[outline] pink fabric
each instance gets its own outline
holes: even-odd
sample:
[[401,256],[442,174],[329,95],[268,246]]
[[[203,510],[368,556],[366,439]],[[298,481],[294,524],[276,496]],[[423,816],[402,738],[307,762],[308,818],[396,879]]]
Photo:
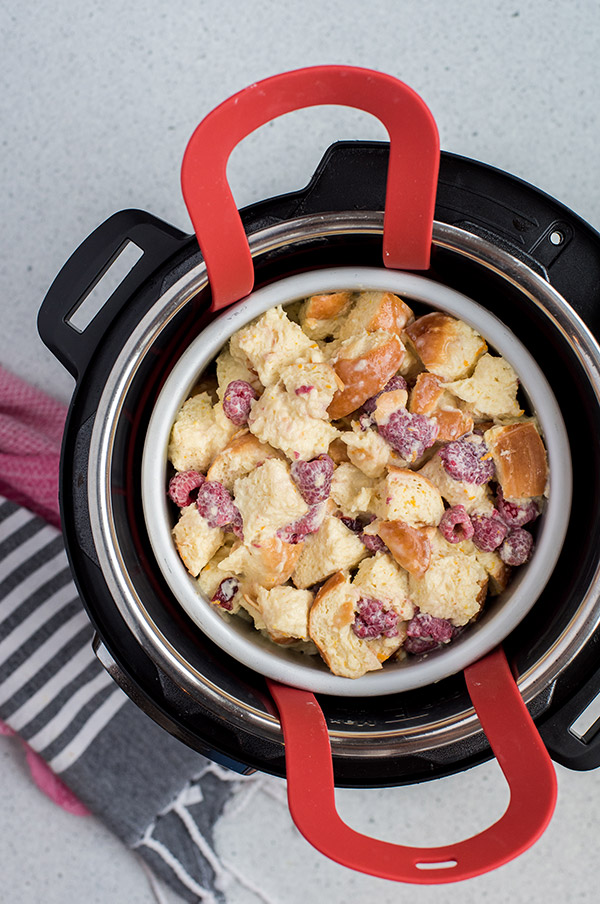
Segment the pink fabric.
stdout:
[[[66,408],[37,389],[29,385],[0,366],[0,494],[26,507],[60,529],[58,494],[58,481],[61,443],[66,413]],[[23,741],[27,761],[34,781],[51,799],[65,810],[78,815],[85,815],[89,812],[51,770],[43,759]],[[0,735],[15,735],[14,730],[0,721]]]
[[88,810],[71,791],[51,770],[45,761],[23,741],[21,742],[25,748],[26,759],[33,779],[37,786],[56,804],[66,811],[78,816],[85,816],[90,815]]
[[30,509],[54,525],[60,527],[58,499],[58,481],[61,441],[67,408],[0,367],[0,494]]
[[[88,810],[50,769],[45,761],[23,741],[19,739],[25,750],[26,759],[33,779],[37,786],[55,803],[65,810],[75,815],[90,815]],[[17,736],[12,728],[0,720],[0,735],[11,736]]]

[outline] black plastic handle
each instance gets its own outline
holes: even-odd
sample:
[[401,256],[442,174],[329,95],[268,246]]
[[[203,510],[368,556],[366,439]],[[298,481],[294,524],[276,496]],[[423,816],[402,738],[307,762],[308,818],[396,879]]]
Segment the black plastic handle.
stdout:
[[576,731],[574,727],[579,718],[596,699],[600,693],[600,670],[597,670],[587,681],[572,692],[566,702],[547,719],[540,722],[538,727],[543,740],[553,760],[570,769],[581,771],[586,771],[600,767],[600,717],[595,719],[593,714],[585,721],[590,726],[584,731]]
[[[189,236],[145,211],[130,209],[114,214],[85,239],[62,268],[48,291],[38,314],[38,330],[43,342],[73,376],[77,379],[81,376],[109,325],[147,278],[188,240]],[[80,331],[69,320],[129,242],[135,244],[143,253],[139,259],[88,324]]]

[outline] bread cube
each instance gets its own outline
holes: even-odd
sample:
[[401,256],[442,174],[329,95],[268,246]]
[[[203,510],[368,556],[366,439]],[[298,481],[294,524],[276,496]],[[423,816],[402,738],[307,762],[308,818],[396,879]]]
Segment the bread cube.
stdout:
[[475,554],[478,561],[484,568],[488,574],[489,584],[488,584],[490,595],[494,596],[499,594],[505,590],[508,585],[512,572],[512,568],[504,563],[500,557],[495,551],[487,552],[477,549]]
[[308,615],[314,599],[314,595],[311,591],[298,589],[285,584],[268,590],[263,587],[257,587],[255,604],[263,620],[264,628],[275,642],[284,644],[291,640],[309,641],[308,626]]
[[214,407],[208,392],[203,392],[186,400],[178,413],[172,428],[167,456],[177,471],[196,470],[204,473],[218,453],[226,446],[239,429],[223,413],[222,403],[217,403]]
[[431,532],[436,529],[432,527],[413,527],[400,520],[391,521],[375,521],[365,529],[365,533],[378,535],[386,545],[396,563],[412,575],[416,577],[422,577],[430,565],[431,557]]
[[343,385],[331,366],[323,362],[318,363],[299,361],[282,369],[281,374],[281,380],[290,398],[291,406],[300,416],[307,416],[324,420],[329,420],[328,408],[335,394]]
[[467,624],[481,609],[487,592],[488,575],[485,569],[475,556],[468,555],[455,545],[447,543],[437,530],[432,536],[432,557],[429,567],[421,579],[409,575],[409,593],[413,602],[420,610],[437,618],[447,619],[457,627]]
[[218,568],[227,574],[241,575],[245,587],[252,591],[258,586],[268,589],[284,584],[288,581],[296,566],[302,552],[303,543],[290,544],[275,536],[251,544],[241,543],[233,548],[230,554],[218,564]]
[[208,480],[221,482],[231,493],[235,480],[248,474],[269,459],[275,458],[284,459],[283,453],[267,444],[261,443],[257,437],[250,433],[240,431],[214,459],[206,475]]
[[309,460],[327,452],[332,441],[340,434],[328,421],[301,412],[301,407],[298,403],[298,396],[292,396],[279,384],[268,388],[259,399],[253,404],[248,423],[249,430],[263,442],[280,449],[292,460]]
[[365,331],[385,330],[400,336],[406,325],[414,320],[413,310],[400,298],[391,292],[373,291],[363,291],[359,295],[351,311],[342,323],[339,333],[339,338],[343,340],[353,337]]
[[469,413],[456,408],[438,410],[432,417],[438,425],[437,443],[441,443],[454,441],[464,436],[473,430],[474,423],[473,419]]
[[430,416],[443,404],[455,404],[454,397],[445,391],[445,385],[439,377],[432,373],[423,372],[418,375],[410,393],[408,404],[408,410],[413,413]]
[[274,536],[279,529],[295,521],[308,512],[308,507],[291,477],[288,464],[278,459],[269,459],[247,475],[239,478],[234,483],[234,500],[243,518],[244,543],[251,544]]
[[484,419],[518,418],[524,413],[517,401],[518,381],[516,373],[510,364],[503,357],[495,357],[489,354],[484,354],[477,363],[471,377],[446,384],[446,389],[465,402],[469,411],[475,418]]
[[460,380],[470,375],[477,361],[487,349],[486,341],[469,325],[446,314],[438,312],[433,312],[417,319],[405,329],[405,335],[409,337],[415,351],[427,370],[435,374],[445,381]]
[[[232,573],[226,573],[218,567],[222,561],[228,557],[232,551],[233,541],[229,541],[219,548],[209,561],[200,572],[197,578],[197,582],[200,589],[210,602],[211,602],[221,583],[229,578],[238,578]],[[239,581],[239,586],[237,591],[231,600],[231,609],[225,610],[232,614],[236,614],[239,610],[242,597],[243,585]]]
[[359,564],[357,573],[352,582],[353,586],[357,587],[363,597],[369,597],[380,600],[389,608],[393,608],[402,620],[409,620],[414,615],[414,607],[409,597],[408,590],[408,575],[387,552],[378,552],[373,556],[363,559]]
[[421,527],[438,524],[444,512],[444,504],[439,490],[422,472],[418,473],[407,469],[390,467],[387,476],[377,485],[373,498],[373,510],[379,519],[386,521],[401,521],[412,527]]
[[308,536],[304,542],[304,547],[292,577],[293,584],[300,589],[305,589],[337,572],[354,568],[368,553],[360,538],[345,526],[337,517],[326,514],[322,524],[318,531]]
[[350,309],[353,293],[349,291],[342,291],[333,293],[314,295],[308,298],[301,308],[299,316],[300,324],[307,336],[313,339],[323,339],[337,335],[341,326],[344,322],[342,316]]
[[229,383],[238,380],[242,380],[248,383],[259,393],[263,390],[256,371],[250,370],[245,361],[232,357],[228,344],[220,353],[216,360],[217,390],[218,397],[222,401]]
[[205,518],[200,515],[195,503],[181,509],[179,518],[172,531],[172,535],[179,554],[190,574],[196,577],[223,544],[225,537],[224,532],[219,528],[211,528]]
[[236,332],[230,339],[230,352],[233,357],[241,361],[251,370],[256,372],[263,386],[270,387],[278,381],[283,368],[301,359],[314,362],[323,361],[323,354],[315,341],[307,337],[299,325],[290,321],[280,305],[267,311],[254,322]]
[[488,589],[490,595],[495,596],[502,592],[508,585],[512,572],[512,568],[504,563],[500,557],[497,551],[484,551],[479,549],[471,540],[463,541],[459,544],[461,550],[468,555],[474,555],[487,572],[489,580]]
[[401,337],[405,350],[403,358],[398,369],[398,374],[402,375],[410,382],[414,381],[421,372],[424,372],[424,365],[412,346],[409,338],[404,331]]
[[448,387],[456,384],[444,384],[441,379],[434,374],[427,372],[419,374],[411,391],[408,406],[411,413],[426,415],[435,420],[438,425],[439,431],[437,437],[437,443],[455,440],[471,431],[474,423],[471,415],[457,407],[458,399],[448,391]]
[[339,419],[355,411],[368,399],[380,391],[397,371],[403,359],[405,351],[403,344],[396,334],[381,330],[377,330],[371,333],[364,331],[359,335],[343,341],[336,347],[331,363],[336,373],[343,383],[344,388],[336,392],[329,407],[329,414],[332,419]]
[[399,630],[396,637],[383,637],[371,640],[360,639],[355,633],[353,629],[360,592],[352,586],[342,573],[338,572],[331,577],[318,592],[309,615],[309,632],[323,658],[333,673],[342,677],[357,678],[370,671],[382,669],[382,663],[399,648],[405,636],[405,630]]
[[485,432],[484,439],[491,453],[496,469],[496,475],[506,499],[525,499],[544,495],[548,478],[548,467],[546,450],[533,419],[506,426],[495,426]]
[[346,445],[348,457],[352,463],[368,477],[373,478],[381,477],[385,472],[387,466],[392,458],[392,451],[390,446],[376,430],[371,429],[363,430],[358,421],[351,421],[352,431],[345,431],[340,436],[340,440]]
[[370,511],[372,491],[376,484],[376,480],[368,477],[354,465],[348,462],[339,465],[334,471],[331,486],[331,496],[339,508],[345,516],[350,516]]
[[374,410],[372,411],[371,416],[377,426],[383,426],[387,424],[391,416],[401,408],[405,409],[408,398],[408,392],[404,389],[396,389],[382,393],[376,401]]

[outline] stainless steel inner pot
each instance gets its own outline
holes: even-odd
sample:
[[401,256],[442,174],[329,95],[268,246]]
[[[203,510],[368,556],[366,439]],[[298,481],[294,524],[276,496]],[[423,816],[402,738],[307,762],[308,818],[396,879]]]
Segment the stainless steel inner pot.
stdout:
[[[130,334],[115,362],[100,399],[91,439],[87,490],[93,538],[101,568],[115,602],[128,627],[149,656],[177,685],[235,726],[251,727],[256,735],[272,739],[280,738],[279,722],[266,702],[232,688],[218,686],[203,675],[202,664],[182,655],[164,629],[160,631],[135,589],[119,545],[119,533],[111,501],[111,475],[116,424],[122,415],[127,390],[142,361],[151,351],[168,322],[207,285],[205,266],[201,263],[168,289]],[[433,247],[452,253],[458,263],[465,259],[505,282],[537,309],[574,352],[598,405],[600,401],[600,350],[589,330],[560,294],[526,264],[486,240],[459,228],[434,222]],[[385,729],[355,722],[329,731],[335,756],[379,756],[397,748],[399,741],[407,753],[437,748],[472,736],[480,730],[473,708],[469,706],[448,718],[412,719]],[[548,689],[589,639],[600,621],[598,596],[600,566],[597,562],[586,591],[559,636],[517,680],[526,704]],[[315,238],[358,234],[381,235],[383,218],[381,214],[353,212],[300,218],[258,231],[250,237],[251,252],[256,261],[275,249],[294,246]]]

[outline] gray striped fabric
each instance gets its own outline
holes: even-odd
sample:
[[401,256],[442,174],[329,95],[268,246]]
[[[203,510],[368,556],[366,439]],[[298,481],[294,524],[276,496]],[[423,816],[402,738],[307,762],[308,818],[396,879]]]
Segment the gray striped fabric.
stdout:
[[92,629],[76,593],[59,531],[25,509],[0,497],[0,717],[37,751],[84,804],[110,826],[126,844],[140,853],[157,875],[188,901],[226,902],[226,889],[235,881],[244,881],[221,862],[214,850],[212,831],[225,807],[249,792],[256,779],[240,776],[195,753],[167,734],[127,699],[96,660],[91,647]]

